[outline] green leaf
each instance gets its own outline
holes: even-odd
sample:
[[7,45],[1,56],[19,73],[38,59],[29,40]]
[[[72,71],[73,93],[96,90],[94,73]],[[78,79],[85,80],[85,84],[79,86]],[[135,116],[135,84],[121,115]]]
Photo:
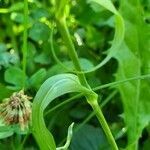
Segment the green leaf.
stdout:
[[0,43],[0,53],[8,50],[7,49],[7,48],[5,44],[4,43]]
[[104,65],[112,58],[113,58],[119,49],[123,41],[124,37],[124,21],[122,17],[119,13],[115,8],[113,4],[110,0],[89,0],[89,3],[92,3],[93,2],[98,4],[112,12],[115,16],[116,25],[115,26],[115,32],[114,39],[113,39],[111,47],[108,50],[108,54],[105,59],[96,66],[90,70],[85,72],[86,73],[94,71],[98,69]]
[[43,82],[46,76],[46,70],[42,68],[40,69],[30,77],[29,82],[29,86],[36,88],[39,88],[41,83]]
[[[17,23],[22,23],[23,25],[24,19],[24,15],[21,13],[16,12],[12,12],[10,17],[11,19],[12,20]],[[31,18],[29,16],[28,18],[28,23],[29,23],[33,22]]]
[[89,90],[80,85],[78,78],[75,75],[71,74],[61,74],[59,75],[58,75],[51,77],[45,81],[37,93],[35,98],[33,102],[33,116],[32,114],[33,122],[33,133],[35,138],[41,149],[48,149],[52,150],[56,149],[55,143],[53,137],[50,132],[48,132],[47,128],[46,128],[43,116],[43,112],[48,105],[50,103],[56,98],[64,94],[72,92],[80,92],[84,93],[89,92]]
[[24,3],[22,2],[19,2],[15,3],[12,5],[11,6],[9,9],[10,12],[21,10],[24,8]]
[[[142,9],[137,9],[141,7],[140,2],[137,0],[122,0],[121,2],[120,11],[124,18],[126,31],[125,36],[125,42],[121,47],[120,52],[119,50],[115,57],[118,61],[119,65],[116,77],[117,80],[120,80],[125,79],[129,77],[139,76],[143,74],[149,74],[150,70],[148,69],[150,65],[150,58],[149,60],[150,52],[148,48],[149,46],[150,48],[149,35],[149,31],[148,27],[144,21],[143,17],[143,13]],[[142,131],[148,124],[150,121],[150,106],[149,108],[150,104],[149,98],[150,100],[150,95],[149,90],[150,84],[147,80],[143,81],[139,81],[129,82],[127,83],[119,86],[118,88],[121,94],[124,110],[125,117],[125,121],[127,128],[128,141],[128,145],[127,149],[135,149],[138,143],[138,139],[141,137]]]
[[83,127],[76,132],[75,131],[73,137],[70,148],[72,150],[109,150],[109,146],[107,145],[109,145],[102,130],[100,128],[96,128],[90,125],[85,124]]
[[42,8],[37,8],[31,11],[31,17],[35,20],[39,20],[44,17],[46,18],[49,17],[49,12],[46,10]]
[[11,90],[6,87],[5,85],[1,84],[0,85],[0,100],[1,100],[5,98],[10,96],[14,91]]
[[45,24],[40,22],[36,22],[31,28],[29,31],[29,37],[33,40],[37,42],[42,42],[47,41],[50,35],[50,28]]
[[12,20],[18,23],[23,23],[24,19],[24,18],[23,14],[14,12],[10,14],[12,15],[10,16],[11,20]]
[[110,11],[115,14],[119,14],[118,13],[116,9],[110,0],[88,0],[88,2],[94,2],[99,4]]
[[[140,87],[139,89],[140,84],[140,80],[136,81],[134,81],[125,83],[118,86],[122,99],[124,110],[124,117],[127,128],[128,135],[128,139],[130,144],[134,142],[139,136],[137,130],[137,122],[138,112],[137,112],[139,100],[139,93]],[[116,79],[117,81],[132,77],[136,76],[140,76],[140,61],[130,50],[126,45],[125,43],[123,46],[122,44],[122,49],[119,51],[118,52],[115,57],[118,61],[119,64],[118,69],[116,75]]]
[[1,43],[0,44],[0,68],[2,66],[7,67],[11,65],[12,64],[16,64],[18,61],[18,57],[16,53],[12,53],[7,51],[7,46],[5,44]]
[[0,139],[3,139],[13,135],[13,130],[12,132],[9,128],[7,131],[3,131],[4,128],[1,128],[0,127],[0,131],[1,129],[3,130],[1,131],[0,132]]
[[27,69],[29,73],[34,73],[36,69],[36,65],[33,58],[35,57],[36,53],[36,48],[34,44],[30,42],[28,42],[27,58],[28,62],[27,60],[27,68],[29,69]]
[[[77,19],[81,25],[86,27],[92,24],[96,24],[100,22],[106,18],[110,16],[108,15],[111,13],[107,12],[107,15],[105,11],[105,15],[101,14],[104,12],[104,9],[100,6],[94,3],[90,5],[89,5],[87,1],[77,1],[79,2],[75,5],[77,6],[72,8],[74,13],[76,14]],[[79,11],[76,11],[77,10]]]
[[7,130],[9,131],[5,131],[1,132],[0,130],[0,139],[3,139],[13,135],[13,131]]
[[22,89],[23,87],[23,79],[22,78],[24,75],[23,71],[19,68],[15,67],[12,67],[8,68],[5,72],[4,77],[6,82],[12,85],[13,86],[9,86],[9,88],[16,90]]
[[3,124],[1,118],[0,121],[0,139],[3,139],[11,136],[15,133],[20,134],[20,135],[29,133],[29,129],[27,127],[24,131],[22,130],[21,130],[19,125],[18,124],[12,125],[5,125]]
[[48,54],[47,54],[43,52],[35,56],[34,61],[35,62],[40,64],[47,65],[51,63],[51,61]]
[[8,137],[12,135],[13,135],[14,132],[13,131],[11,127],[10,126],[6,126],[3,124],[1,118],[0,121],[0,139],[3,139]]
[[73,123],[69,126],[68,131],[68,133],[66,142],[64,146],[63,147],[59,147],[55,149],[57,150],[68,150],[68,148],[70,144],[73,134],[73,129],[74,123]]

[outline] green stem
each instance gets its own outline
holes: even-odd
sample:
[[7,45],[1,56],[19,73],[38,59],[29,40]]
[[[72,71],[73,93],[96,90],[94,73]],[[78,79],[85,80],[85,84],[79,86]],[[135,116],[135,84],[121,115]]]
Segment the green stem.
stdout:
[[28,1],[26,0],[24,0],[24,25],[23,40],[23,46],[22,51],[23,55],[22,66],[24,74],[24,76],[23,83],[25,84],[23,84],[25,88],[26,73],[26,66],[27,60],[26,62],[27,54],[27,35],[28,21]]
[[[68,49],[68,52],[71,59],[77,72],[80,72],[82,71],[79,60],[78,61],[78,56],[76,52],[75,47],[71,39],[71,37],[68,29],[66,24],[66,20],[65,7],[67,3],[67,0],[63,0],[59,1],[60,5],[58,7],[57,13],[56,14],[56,18],[57,26],[61,35],[62,36],[65,43]],[[98,104],[97,99],[97,94],[92,91],[90,86],[89,86],[85,77],[84,73],[78,74],[80,73],[77,73],[79,79],[81,84],[91,90],[87,96],[87,100],[89,104],[90,104],[98,119],[107,137],[110,144],[114,150],[118,150],[118,148],[113,137],[105,119],[101,110],[101,109]]]
[[[91,90],[96,91],[97,91],[105,88],[117,86],[121,84],[123,84],[130,81],[138,80],[142,80],[150,78],[150,74],[146,74],[148,75],[143,75],[135,77],[129,78],[122,80],[114,82],[109,83],[102,85],[96,87]],[[78,94],[64,101],[56,106],[49,110],[45,113],[45,116],[52,112],[53,111],[66,104],[72,101],[77,98],[80,98],[84,95],[82,94]]]
[[[77,54],[73,43],[71,39],[70,34],[67,27],[65,19],[61,18],[63,19],[58,20],[60,19],[57,19],[57,25],[60,32],[66,45],[67,46],[69,55],[71,59],[72,60],[76,70],[80,72],[82,71],[81,69],[80,62],[79,62]],[[88,88],[90,88],[87,82],[84,74],[77,74],[80,81],[82,85]]]
[[[69,32],[67,28],[65,20],[58,21],[57,19],[57,25],[64,40],[67,46],[69,55],[72,60],[77,71],[81,71],[80,63],[79,63],[77,54],[74,47],[72,40],[71,40]],[[92,107],[100,123],[101,124],[104,131],[107,137],[109,142],[114,150],[118,150],[116,143],[113,137],[109,128],[105,119],[99,106],[97,102],[97,101],[96,99],[96,103],[92,101],[89,102],[89,103]],[[89,88],[89,85],[88,85],[85,77],[84,74],[78,74],[79,79],[82,85],[88,88]]]
[[91,106],[93,109],[95,113],[95,114],[99,121],[105,133],[109,143],[110,143],[111,146],[113,150],[119,150],[116,143],[114,138],[107,123],[103,114],[101,110],[101,109],[98,104],[97,99],[93,99],[95,100],[90,100],[88,101]]
[[[115,96],[118,92],[116,89],[115,91],[114,91],[111,93],[110,94],[100,105],[101,109]],[[89,120],[93,119],[91,118],[95,116],[95,112],[94,111],[86,118],[85,119],[78,127],[77,125],[77,129],[76,127],[75,132],[79,130],[81,128],[88,122],[89,122]]]
[[134,142],[136,143],[131,144],[130,143],[126,149],[127,150],[138,150],[138,141],[138,140]]

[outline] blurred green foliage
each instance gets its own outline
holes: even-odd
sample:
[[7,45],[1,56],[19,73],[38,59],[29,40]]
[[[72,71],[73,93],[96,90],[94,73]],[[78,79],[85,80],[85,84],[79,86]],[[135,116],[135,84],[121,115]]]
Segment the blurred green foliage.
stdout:
[[[125,24],[125,37],[124,41],[119,49],[117,54],[103,67],[93,72],[86,75],[88,83],[93,87],[108,83],[146,74],[150,74],[150,0],[114,0],[112,1],[123,17]],[[103,101],[109,96],[111,92],[117,89],[117,93],[103,109],[104,114],[117,140],[119,147],[125,148],[128,144],[128,149],[134,150],[133,143],[139,138],[139,150],[148,150],[150,145],[149,138],[150,140],[150,90],[150,79],[147,80],[139,80],[128,82],[112,88],[103,89],[98,93]],[[80,59],[79,59],[83,70],[89,70],[104,59],[108,53],[106,50],[111,46],[114,34],[115,23],[113,14],[96,3],[90,3],[89,0],[70,0],[69,5],[69,9],[70,13],[67,19],[67,24]],[[41,84],[49,77],[57,74],[69,72],[57,64],[54,59],[51,50],[50,36],[55,14],[55,0],[45,1],[29,0],[28,31],[28,41],[27,64],[25,83],[25,90],[30,96],[34,97]],[[22,55],[23,33],[24,29],[23,24],[24,19],[23,10],[24,4],[18,0],[1,0],[0,3],[0,101],[10,96],[15,91],[21,90],[23,86]],[[75,129],[90,115],[91,109],[85,102],[78,99],[61,107],[46,115],[45,120],[48,129],[51,130],[55,138],[57,145],[63,145],[67,129],[71,122],[75,122]],[[78,130],[74,130],[72,142],[70,146],[70,150],[98,150],[100,149],[109,150],[108,144],[104,134],[95,117],[89,120]],[[38,149],[33,137],[32,136],[12,134],[11,130],[8,136],[10,137],[0,140],[0,149],[18,149],[23,144],[23,149],[27,150],[34,149]],[[70,70],[74,70],[73,64],[68,58],[67,49],[56,28],[54,29],[54,48],[57,55],[60,59]],[[73,96],[75,94],[68,94],[58,98],[58,102],[53,102],[47,109],[47,110],[55,106]],[[0,131],[4,130],[0,127]],[[6,135],[0,135],[3,137]]]

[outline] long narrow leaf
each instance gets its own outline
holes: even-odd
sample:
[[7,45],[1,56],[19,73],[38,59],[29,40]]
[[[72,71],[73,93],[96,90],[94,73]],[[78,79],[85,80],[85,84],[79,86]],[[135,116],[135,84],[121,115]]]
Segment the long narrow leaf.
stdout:
[[50,103],[56,98],[64,94],[72,92],[80,92],[84,93],[89,92],[89,90],[80,85],[78,78],[75,75],[71,74],[61,74],[59,75],[58,75],[51,77],[45,81],[37,93],[37,94],[33,102],[33,116],[32,114],[33,122],[33,133],[37,142],[42,150],[55,150],[56,148],[56,146],[52,135],[48,130],[46,127],[43,116],[43,113],[45,109],[48,105]]
[[84,72],[87,73],[88,73],[96,70],[104,65],[114,56],[115,56],[115,55],[119,49],[123,41],[124,37],[124,22],[122,17],[119,13],[115,8],[113,4],[110,0],[89,0],[89,3],[93,2],[98,4],[112,12],[115,16],[115,33],[114,38],[112,44],[112,45],[108,50],[109,53],[108,54],[105,59],[96,66],[88,71]]

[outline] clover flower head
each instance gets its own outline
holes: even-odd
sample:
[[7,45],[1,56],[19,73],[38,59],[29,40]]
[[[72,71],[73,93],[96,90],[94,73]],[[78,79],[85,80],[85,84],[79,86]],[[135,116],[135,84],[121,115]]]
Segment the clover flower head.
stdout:
[[31,107],[31,102],[29,100],[32,98],[26,95],[25,95],[23,90],[21,90],[21,91],[13,93],[11,97],[9,98],[4,99],[3,103],[0,104],[0,119],[2,119],[3,123],[7,125],[15,125],[19,124],[21,130],[25,130],[23,129],[28,128],[29,122],[31,119],[32,108]]

